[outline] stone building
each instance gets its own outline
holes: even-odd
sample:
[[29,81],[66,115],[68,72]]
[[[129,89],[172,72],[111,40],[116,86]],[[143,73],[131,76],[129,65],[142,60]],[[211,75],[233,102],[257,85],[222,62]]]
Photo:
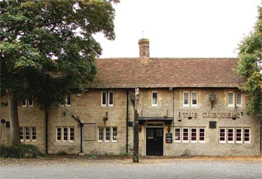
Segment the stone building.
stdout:
[[[97,59],[98,73],[94,82],[87,85],[84,93],[78,95],[73,92],[67,96],[65,105],[51,108],[46,135],[45,113],[33,99],[22,101],[19,107],[20,137],[23,143],[36,145],[44,152],[47,148],[49,154],[55,154],[62,151],[75,154],[82,152],[86,154],[109,154],[120,155],[127,152],[132,154],[133,139],[134,109],[130,97],[135,89],[139,89],[138,113],[139,117],[139,149],[141,155],[177,156],[186,155],[216,156],[239,155],[261,155],[261,118],[247,115],[245,110],[246,104],[246,96],[237,89],[247,80],[234,71],[237,65],[238,59],[234,58],[149,58],[149,39],[141,39],[139,42],[140,58],[125,58]],[[1,143],[8,143],[10,138],[8,122],[1,125]],[[1,108],[1,118],[9,121],[7,106]]]

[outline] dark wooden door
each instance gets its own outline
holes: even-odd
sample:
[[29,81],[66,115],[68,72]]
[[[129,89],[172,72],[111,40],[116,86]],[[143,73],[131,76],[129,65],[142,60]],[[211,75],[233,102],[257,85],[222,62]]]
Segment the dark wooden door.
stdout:
[[163,128],[147,128],[146,133],[146,155],[151,156],[162,156],[163,154]]

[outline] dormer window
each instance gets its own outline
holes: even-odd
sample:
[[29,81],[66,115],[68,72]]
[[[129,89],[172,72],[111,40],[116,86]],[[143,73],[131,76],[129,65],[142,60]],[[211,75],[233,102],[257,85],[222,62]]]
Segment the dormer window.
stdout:
[[189,105],[189,92],[183,92],[183,106],[188,107]]
[[232,92],[228,92],[228,106],[230,107],[234,107],[234,93]]
[[152,102],[152,106],[158,106],[158,92],[154,91],[156,92],[152,92],[152,100],[151,98]]
[[191,95],[191,106],[193,107],[197,106],[198,101],[197,92],[192,92]]

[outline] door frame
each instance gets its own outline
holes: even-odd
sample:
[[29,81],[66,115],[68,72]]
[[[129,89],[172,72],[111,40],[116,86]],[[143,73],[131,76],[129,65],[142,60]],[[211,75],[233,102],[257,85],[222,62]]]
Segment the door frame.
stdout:
[[[145,147],[144,145],[145,149],[145,156],[147,156],[147,128],[162,128],[163,130],[163,155],[161,156],[164,156],[164,151],[165,153],[164,148],[164,143],[165,129],[164,131],[165,127],[165,123],[163,122],[148,122],[146,123],[145,124],[145,128],[144,132],[145,138]],[[162,126],[147,126],[147,124],[162,124]]]

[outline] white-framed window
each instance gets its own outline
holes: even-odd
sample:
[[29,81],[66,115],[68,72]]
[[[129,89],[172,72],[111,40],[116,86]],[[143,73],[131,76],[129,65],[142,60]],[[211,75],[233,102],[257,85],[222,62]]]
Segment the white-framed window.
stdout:
[[117,127],[112,127],[112,142],[117,142]]
[[32,95],[28,95],[28,97],[21,102],[21,106],[24,107],[33,107],[33,96]]
[[29,127],[25,127],[25,139],[26,141],[30,141],[30,128]]
[[107,92],[106,91],[102,91],[101,94],[101,106],[104,107],[107,105]]
[[71,106],[71,94],[70,93],[66,95],[65,100],[65,105],[67,106]]
[[63,140],[64,142],[68,141],[68,127],[63,127]]
[[182,138],[183,142],[187,143],[188,141],[189,143],[189,129],[187,128],[183,128],[182,133],[183,134]]
[[34,96],[30,95],[28,97],[28,107],[33,107],[33,97]]
[[36,127],[31,127],[31,135],[32,141],[36,141],[37,137],[36,132]]
[[158,106],[158,92],[156,91],[154,91],[152,92],[151,103],[152,101],[151,105],[154,106]]
[[242,93],[236,93],[236,105],[239,107],[243,106],[242,105]]
[[114,107],[114,92],[113,91],[109,91],[108,94],[108,106],[112,107],[113,105]]
[[32,142],[36,141],[37,137],[36,128],[35,126],[32,127],[26,126],[22,127],[19,127],[19,132],[20,140],[21,142],[25,141],[28,142]]
[[110,135],[111,137],[110,133],[111,135],[110,131],[110,127],[105,127],[105,142],[110,142]]
[[234,107],[234,92],[228,92],[228,107]]
[[21,103],[22,107],[27,107],[27,99],[24,99]]
[[219,131],[219,142],[222,143],[226,143],[226,128],[220,128]]
[[201,143],[205,143],[205,128],[199,128],[199,142]]
[[250,143],[251,139],[250,141],[251,132],[250,134],[250,128],[244,128],[244,143]]
[[69,131],[70,135],[69,140],[71,142],[75,140],[75,135],[74,137],[75,130],[74,132],[74,127],[69,127]]
[[191,128],[191,141],[192,143],[196,143],[197,141],[197,128]]
[[183,106],[188,107],[189,105],[190,98],[189,100],[190,97],[189,92],[185,91],[184,93],[183,91]]
[[232,128],[228,128],[227,131],[227,139],[228,143],[234,143],[234,129]]
[[56,140],[60,142],[62,139],[62,128],[61,127],[57,127],[56,130]]
[[181,142],[181,129],[179,128],[175,128],[175,142]]
[[236,143],[242,143],[242,139],[243,141],[242,136],[242,128],[236,128]]
[[20,141],[24,141],[24,134],[23,127],[19,127],[19,129]]
[[98,142],[103,142],[104,138],[104,128],[102,127],[98,127]]
[[75,131],[74,127],[68,126],[63,126],[61,127],[56,127],[56,141],[59,142],[74,142],[75,138]]
[[191,105],[192,107],[196,107],[198,104],[198,97],[197,92],[191,92]]

